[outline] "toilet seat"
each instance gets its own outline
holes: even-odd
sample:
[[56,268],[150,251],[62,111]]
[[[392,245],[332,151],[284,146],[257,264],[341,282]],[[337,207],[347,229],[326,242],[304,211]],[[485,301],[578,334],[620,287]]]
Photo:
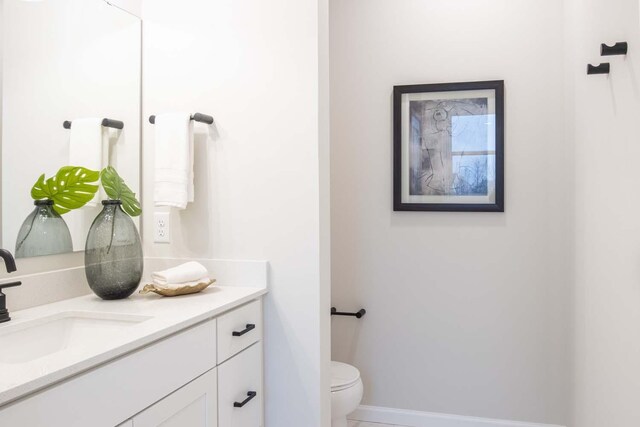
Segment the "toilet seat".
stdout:
[[331,366],[331,427],[348,427],[347,415],[356,410],[362,399],[364,386],[358,369],[350,365],[344,363],[332,361]]
[[360,379],[360,373],[358,369],[353,366],[344,363],[332,361],[331,364],[331,391],[333,392],[345,390],[359,383]]

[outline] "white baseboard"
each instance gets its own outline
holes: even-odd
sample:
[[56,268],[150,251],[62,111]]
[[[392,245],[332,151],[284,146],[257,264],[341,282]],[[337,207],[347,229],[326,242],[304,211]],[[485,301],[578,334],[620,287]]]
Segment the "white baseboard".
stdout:
[[513,421],[462,416],[406,410],[362,405],[348,417],[352,420],[368,422],[391,424],[397,426],[414,427],[563,427],[556,425],[532,423]]

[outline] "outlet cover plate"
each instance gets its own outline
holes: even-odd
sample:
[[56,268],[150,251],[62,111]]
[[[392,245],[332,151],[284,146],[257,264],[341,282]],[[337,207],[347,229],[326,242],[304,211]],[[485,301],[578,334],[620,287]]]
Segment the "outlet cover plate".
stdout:
[[154,212],[154,242],[159,243],[170,243],[170,212]]

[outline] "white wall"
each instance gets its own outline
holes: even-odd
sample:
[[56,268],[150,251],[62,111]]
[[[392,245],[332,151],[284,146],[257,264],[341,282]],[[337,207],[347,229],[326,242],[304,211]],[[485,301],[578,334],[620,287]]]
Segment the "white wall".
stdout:
[[[320,105],[319,42],[326,29],[319,26],[320,11],[318,0],[183,1],[156,0],[143,3],[144,35],[144,204],[145,252],[146,256],[242,259],[264,259],[269,261],[269,291],[265,306],[266,426],[321,426],[328,421],[329,388],[327,380],[328,350],[328,290],[321,286],[328,273],[327,262],[320,263],[320,253],[326,253],[320,237],[327,224],[321,214],[328,202],[320,199],[321,189],[325,195],[328,182],[327,163],[321,155],[327,148],[319,145],[320,120],[324,117]],[[154,128],[146,119],[150,115],[170,111],[201,112],[215,117],[215,128],[196,124],[195,202],[182,212],[171,212],[172,245],[152,243]]]
[[318,131],[319,143],[318,158],[319,172],[319,221],[320,249],[319,254],[320,272],[319,276],[320,282],[319,302],[320,318],[320,344],[319,353],[320,361],[321,411],[320,426],[328,426],[331,421],[331,317],[330,313],[331,297],[331,225],[330,194],[331,190],[330,179],[330,34],[330,0],[318,0],[318,49],[319,83],[318,87],[319,99],[319,127]]
[[[640,223],[637,214],[640,204],[640,193],[635,189],[640,176],[637,160],[640,156],[640,88],[638,78],[640,74],[640,22],[637,0],[621,0],[613,4],[605,0],[567,0],[567,32],[569,36],[568,75],[569,91],[573,96],[575,121],[576,197],[575,384],[574,427],[624,427],[640,425],[640,410],[636,402],[640,391],[640,266]],[[599,47],[602,42],[612,43],[618,41],[627,41],[631,44],[627,58],[617,57],[599,58]],[[585,71],[587,62],[596,64],[607,61],[611,63],[611,76],[587,76]]]
[[[568,420],[570,399],[570,346],[571,286],[572,144],[564,135],[562,3],[554,0],[460,0],[456,1],[416,0],[336,0],[331,2],[331,104],[332,302],[342,310],[367,308],[367,315],[360,321],[349,318],[333,319],[333,358],[355,364],[362,372],[365,385],[364,403],[368,405],[475,416],[563,424]],[[413,213],[392,211],[392,168],[391,97],[393,85],[504,79],[506,88],[506,213]]]
[[103,0],[108,3],[120,8],[140,18],[142,14],[142,0]]

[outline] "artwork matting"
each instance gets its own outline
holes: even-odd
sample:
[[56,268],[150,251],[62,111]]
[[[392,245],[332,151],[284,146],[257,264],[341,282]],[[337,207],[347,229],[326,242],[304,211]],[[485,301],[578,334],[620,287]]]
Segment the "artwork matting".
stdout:
[[394,211],[455,211],[504,212],[504,81],[486,81],[480,82],[394,86]]

